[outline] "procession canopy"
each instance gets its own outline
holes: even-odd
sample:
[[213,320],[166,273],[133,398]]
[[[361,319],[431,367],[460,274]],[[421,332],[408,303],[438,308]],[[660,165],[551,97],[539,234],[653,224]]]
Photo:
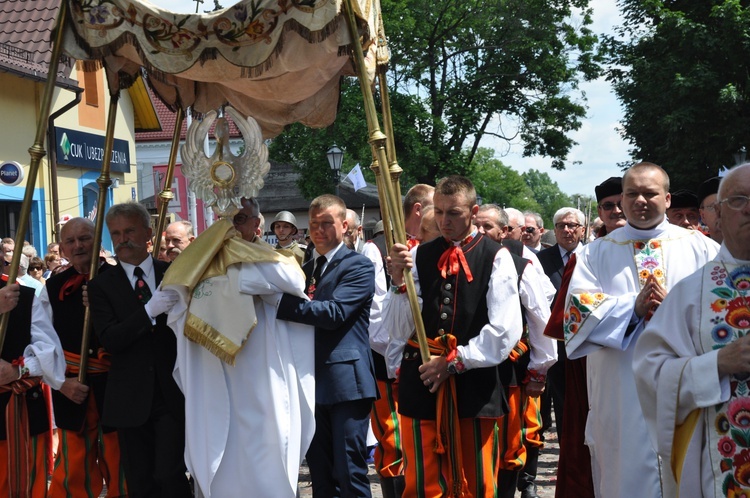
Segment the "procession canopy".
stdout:
[[[243,0],[228,8],[208,14],[179,14],[170,12],[142,0],[68,0],[70,4],[64,50],[74,58],[105,66],[111,92],[132,84],[144,68],[153,91],[173,110],[191,107],[194,113],[205,113],[228,103],[245,115],[253,116],[261,127],[264,139],[278,135],[286,125],[296,122],[319,128],[333,124],[338,103],[340,77],[346,75],[357,75],[349,57],[351,40],[342,8],[345,0]],[[360,40],[367,56],[370,81],[374,79],[378,26],[380,19],[379,0],[353,0]]]

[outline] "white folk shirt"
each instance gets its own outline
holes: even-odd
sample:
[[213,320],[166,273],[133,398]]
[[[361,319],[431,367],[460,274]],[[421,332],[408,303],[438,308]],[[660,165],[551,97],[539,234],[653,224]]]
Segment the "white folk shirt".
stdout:
[[[522,328],[521,311],[517,287],[517,276],[514,263],[508,250],[499,249],[494,259],[488,290],[486,297],[489,321],[480,331],[478,335],[470,339],[467,345],[459,345],[457,349],[467,369],[488,367],[497,365],[506,359],[515,345],[521,337]],[[386,360],[390,374],[394,375],[400,363],[405,344],[414,332],[414,321],[407,294],[392,294],[386,301],[383,313],[383,323],[390,334],[390,341],[387,349]],[[414,279],[417,295],[421,292],[416,264],[411,270]],[[420,246],[411,249],[412,258],[416,262],[416,252]]]
[[729,282],[742,282],[742,289],[750,280],[750,261],[737,261],[723,245],[719,257],[675,286],[647,325],[635,349],[634,368],[639,396],[652,438],[665,465],[665,495],[678,496],[670,465],[676,425],[680,425],[693,410],[700,410],[700,416],[691,436],[681,475],[679,497],[712,497],[727,496],[722,489],[726,485],[731,489],[737,487],[746,493],[750,488],[747,470],[736,472],[747,460],[749,442],[745,439],[746,429],[744,423],[750,401],[747,375],[719,377],[717,362],[719,348],[737,339],[738,332],[747,334],[750,296],[742,297],[743,291],[738,290]]
[[665,219],[652,230],[638,230],[629,224],[583,247],[577,254],[577,263],[572,276],[566,301],[564,328],[567,354],[573,360],[587,355],[587,376],[589,407],[585,440],[591,452],[593,480],[597,497],[628,496],[661,497],[658,457],[650,442],[646,425],[638,399],[632,365],[635,343],[643,329],[644,319],[638,319],[634,312],[636,298],[648,276],[653,274],[668,291],[678,282],[712,259],[718,252],[718,245],[702,233],[671,225]]
[[[185,338],[184,331],[189,297],[184,287],[170,286],[180,293],[180,300],[169,313],[168,324],[174,331],[177,339],[177,357],[174,376],[185,396],[186,430],[185,462],[196,483],[196,496],[220,498],[235,496],[294,498],[297,491],[298,471],[314,433],[315,384],[314,379],[314,327],[276,319],[276,308],[283,292],[304,297],[304,277],[295,260],[290,258],[288,263],[248,263],[228,266],[227,277],[238,296],[246,296],[247,306],[254,307],[257,323],[238,355],[234,367],[226,364],[203,347]],[[236,319],[241,317],[242,309],[226,309]]]

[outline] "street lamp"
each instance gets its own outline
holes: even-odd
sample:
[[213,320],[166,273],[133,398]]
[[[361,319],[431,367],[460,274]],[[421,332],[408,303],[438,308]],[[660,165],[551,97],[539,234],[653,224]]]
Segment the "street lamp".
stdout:
[[745,163],[746,155],[746,150],[744,146],[738,150],[738,152],[733,155],[734,157],[735,166],[741,165],[741,164]]
[[326,153],[328,162],[330,166],[334,173],[335,181],[335,192],[338,197],[339,195],[339,182],[341,166],[343,161],[344,152],[340,148],[334,144]]

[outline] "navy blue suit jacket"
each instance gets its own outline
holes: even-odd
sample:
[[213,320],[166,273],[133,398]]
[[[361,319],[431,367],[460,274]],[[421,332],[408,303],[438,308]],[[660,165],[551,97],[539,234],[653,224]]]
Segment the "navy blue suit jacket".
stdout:
[[[317,283],[313,300],[309,301],[285,293],[279,305],[276,318],[315,326],[315,349],[316,403],[328,405],[346,401],[378,397],[368,333],[369,314],[375,286],[374,266],[368,258],[343,246],[336,253]],[[304,264],[303,268],[308,280],[313,271],[314,259]]]

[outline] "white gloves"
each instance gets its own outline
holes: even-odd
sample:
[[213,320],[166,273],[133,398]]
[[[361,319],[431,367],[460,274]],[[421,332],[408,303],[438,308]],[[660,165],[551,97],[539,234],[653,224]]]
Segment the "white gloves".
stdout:
[[159,288],[152,296],[150,300],[145,305],[145,310],[151,318],[156,318],[158,315],[169,312],[179,299],[179,295],[174,289],[163,289]]

